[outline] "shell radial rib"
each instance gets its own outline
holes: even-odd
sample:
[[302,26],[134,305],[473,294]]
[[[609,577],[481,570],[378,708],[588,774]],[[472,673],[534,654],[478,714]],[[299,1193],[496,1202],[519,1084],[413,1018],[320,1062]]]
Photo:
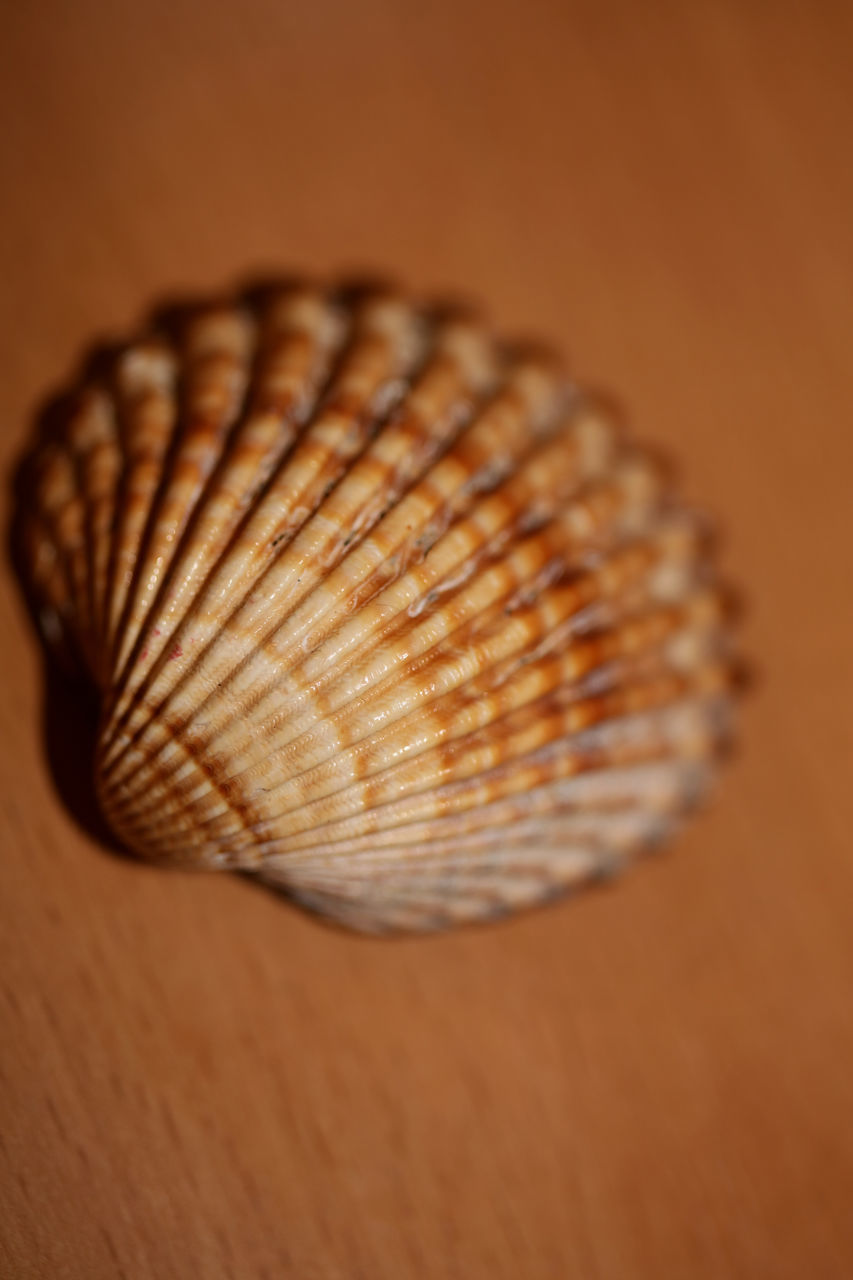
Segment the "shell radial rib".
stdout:
[[58,424],[35,448],[28,467],[24,554],[43,634],[86,669],[101,693],[95,784],[106,818],[126,849],[157,862],[249,871],[314,909],[361,930],[425,929],[490,917],[534,904],[611,870],[668,834],[708,786],[729,733],[736,671],[725,593],[718,584],[706,524],[679,501],[665,468],[627,435],[607,406],[572,383],[554,354],[500,343],[468,309],[421,307],[385,285],[338,291],[300,282],[189,310],[123,347],[70,398]]

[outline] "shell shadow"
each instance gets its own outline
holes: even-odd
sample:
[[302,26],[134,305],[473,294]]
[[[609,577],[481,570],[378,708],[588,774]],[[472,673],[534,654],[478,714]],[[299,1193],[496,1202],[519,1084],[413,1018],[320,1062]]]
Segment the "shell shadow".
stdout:
[[[37,600],[25,566],[23,546],[23,524],[27,509],[31,454],[37,442],[51,437],[60,427],[67,409],[68,396],[52,396],[34,415],[29,447],[18,463],[11,478],[12,517],[7,530],[5,550],[6,558],[19,587],[34,636],[42,655],[40,735],[43,756],[56,793],[65,811],[102,852],[120,856],[128,856],[101,815],[94,787],[93,766],[99,714],[97,694],[89,681],[81,676],[76,655],[70,650],[62,654],[49,647],[39,625]],[[98,358],[103,358],[101,347]]]
[[124,857],[129,856],[107,824],[100,810],[93,781],[93,767],[98,725],[98,706],[96,697],[88,686],[70,677],[48,659],[45,666],[41,733],[44,755],[57,794],[64,808],[74,821],[103,852]]

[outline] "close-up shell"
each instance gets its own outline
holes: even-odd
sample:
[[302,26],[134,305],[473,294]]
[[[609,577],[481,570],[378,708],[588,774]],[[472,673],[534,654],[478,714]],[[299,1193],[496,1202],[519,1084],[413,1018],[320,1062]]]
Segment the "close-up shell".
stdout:
[[81,382],[34,449],[24,471],[23,560],[42,635],[53,649],[88,673],[101,698],[94,787],[120,846],[155,863],[244,870],[341,923],[369,931],[427,929],[505,914],[601,876],[665,837],[706,792],[729,734],[736,673],[726,595],[718,584],[707,523],[679,500],[667,468],[631,437],[605,402],[578,387],[552,352],[503,342],[468,308],[420,305],[386,285],[339,290],[300,282],[181,310],[116,350]]

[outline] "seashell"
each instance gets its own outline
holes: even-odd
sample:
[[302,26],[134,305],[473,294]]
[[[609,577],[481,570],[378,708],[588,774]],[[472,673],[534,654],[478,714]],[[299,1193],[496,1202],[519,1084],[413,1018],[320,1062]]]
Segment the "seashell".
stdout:
[[419,306],[387,286],[337,291],[301,282],[193,309],[126,345],[80,387],[27,466],[23,556],[45,639],[88,671],[102,702],[94,776],[103,811],[123,846],[153,862],[245,870],[338,921],[364,930],[425,929],[490,917],[534,904],[611,871],[670,832],[710,784],[731,724],[737,670],[725,593],[717,580],[706,523],[679,500],[664,466],[630,437],[606,403],[576,386],[553,353],[501,343],[468,309]]

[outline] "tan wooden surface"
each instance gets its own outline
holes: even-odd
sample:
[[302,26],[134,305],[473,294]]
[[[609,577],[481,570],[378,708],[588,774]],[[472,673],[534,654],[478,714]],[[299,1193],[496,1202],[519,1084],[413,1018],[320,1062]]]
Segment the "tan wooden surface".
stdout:
[[743,1278],[845,1280],[853,1274],[853,546],[851,534],[853,266],[853,8],[845,4],[723,0],[586,4],[281,0],[36,3],[5,6],[0,84],[2,174],[0,439],[4,465],[20,450],[36,407],[94,338],[128,327],[164,292],[210,288],[268,268],[385,267],[423,290],[458,285],[487,299],[501,325],[548,333],[572,349],[576,370],[621,392],[642,432],[679,452],[688,490],[717,511],[727,527],[727,565],[751,598],[748,641],[763,676],[745,718],[743,747],[711,812],[668,853],[607,889],[503,926],[394,944],[336,934],[240,879],[151,871],[104,854],[62,802],[84,750],[74,701],[55,705],[45,751],[41,662],[11,572],[2,581],[0,644],[0,1276],[17,1277],[297,1277],[305,1280]]

